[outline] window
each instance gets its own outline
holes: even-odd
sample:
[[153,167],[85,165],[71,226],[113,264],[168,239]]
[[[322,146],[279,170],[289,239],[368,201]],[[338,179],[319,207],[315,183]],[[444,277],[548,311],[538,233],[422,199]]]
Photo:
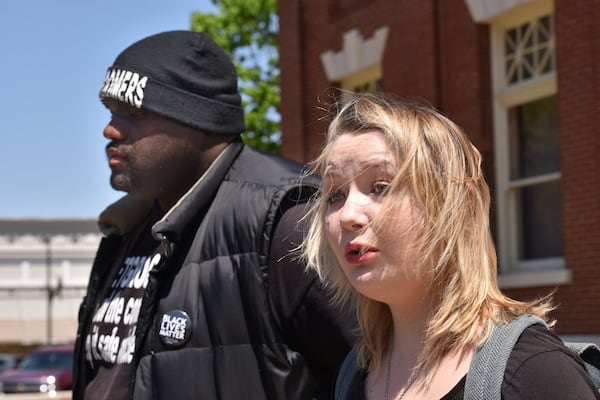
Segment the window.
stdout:
[[545,15],[506,30],[503,35],[505,67],[505,84],[510,85],[521,82],[525,82],[533,78],[552,72],[554,69],[553,42],[552,21],[550,15]]
[[557,117],[557,101],[552,2],[548,0],[523,4],[506,11],[491,21],[492,59],[492,70],[494,89],[494,132],[496,163],[496,202],[498,227],[499,281],[502,287],[530,286],[563,283],[570,279],[570,275],[564,264],[562,241],[560,186],[559,141]]
[[517,238],[517,259],[522,260],[533,260],[562,256],[560,200],[559,172],[558,135],[556,112],[556,96],[551,96],[510,108],[508,113],[509,119],[510,188],[515,192],[516,225],[520,228]]

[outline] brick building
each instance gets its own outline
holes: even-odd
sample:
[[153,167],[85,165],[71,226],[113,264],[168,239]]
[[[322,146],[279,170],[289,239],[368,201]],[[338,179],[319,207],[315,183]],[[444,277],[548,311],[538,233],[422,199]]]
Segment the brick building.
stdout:
[[502,289],[515,298],[528,299],[546,294],[556,288],[558,333],[600,335],[600,133],[600,12],[600,0],[532,0],[306,0],[279,2],[280,50],[282,77],[282,154],[301,161],[311,160],[319,152],[326,127],[325,110],[335,87],[350,90],[379,90],[430,103],[459,124],[483,153],[485,171],[493,192],[492,220],[499,254],[499,279]]

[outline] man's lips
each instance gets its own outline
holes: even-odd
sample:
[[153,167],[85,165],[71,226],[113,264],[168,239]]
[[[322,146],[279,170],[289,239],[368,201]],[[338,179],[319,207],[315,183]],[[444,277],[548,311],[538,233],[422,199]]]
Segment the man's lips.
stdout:
[[123,161],[125,157],[123,153],[120,152],[120,151],[113,147],[108,147],[106,151],[107,156],[108,160],[110,166],[113,166],[119,164]]

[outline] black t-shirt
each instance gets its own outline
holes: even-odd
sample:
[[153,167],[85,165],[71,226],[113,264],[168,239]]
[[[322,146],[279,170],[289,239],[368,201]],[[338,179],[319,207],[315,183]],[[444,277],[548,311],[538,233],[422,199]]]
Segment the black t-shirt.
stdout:
[[85,337],[85,351],[86,359],[95,374],[91,382],[87,385],[84,396],[85,400],[109,400],[126,399],[131,372],[131,363],[135,347],[135,335],[143,293],[148,283],[148,274],[153,265],[154,254],[159,244],[152,236],[151,230],[152,226],[163,214],[158,207],[154,207],[135,243],[119,269],[114,276],[106,292],[106,296],[94,314],[90,328]]
[[[588,400],[600,399],[598,392],[590,379],[580,358],[567,349],[556,335],[540,325],[534,325],[525,330],[515,345],[508,359],[501,390],[501,399],[506,400]],[[365,391],[365,374],[352,382],[351,397],[343,400],[366,400]],[[463,400],[466,375],[446,394],[439,400]]]
[[[311,368],[313,375],[324,383],[315,398],[327,398],[333,385],[337,369],[354,342],[355,324],[349,313],[345,313],[331,306],[330,297],[318,280],[316,274],[307,270],[299,259],[297,250],[306,227],[303,218],[306,206],[300,205],[291,208],[282,215],[276,227],[272,241],[269,262],[269,290],[274,314],[285,341],[292,349],[302,354]],[[86,388],[85,400],[98,400],[105,399],[118,400],[127,398],[128,386],[132,371],[131,358],[133,348],[137,314],[132,314],[125,318],[125,310],[129,310],[128,305],[139,304],[147,281],[146,266],[151,267],[151,257],[159,243],[151,236],[151,227],[163,214],[156,208],[112,283],[102,307],[96,313],[90,332],[87,332],[86,357],[96,375]],[[129,348],[120,348],[119,344],[129,343]],[[108,309],[113,313],[111,318],[106,317]]]

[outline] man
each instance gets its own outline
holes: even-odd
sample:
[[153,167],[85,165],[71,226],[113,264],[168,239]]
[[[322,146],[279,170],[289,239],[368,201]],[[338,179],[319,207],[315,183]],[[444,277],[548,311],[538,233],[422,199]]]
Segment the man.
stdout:
[[88,289],[80,309],[75,361],[73,399],[106,399],[312,399],[327,391],[338,367],[351,345],[352,335],[346,328],[350,325],[331,305],[322,287],[291,252],[302,240],[300,221],[307,203],[320,184],[296,163],[274,155],[263,154],[244,145],[239,138],[245,128],[235,69],[226,54],[205,34],[177,30],[150,36],[126,48],[109,68],[99,96],[112,115],[105,129],[111,186],[128,194],[103,212],[98,223],[107,236],[102,240],[92,269]]

